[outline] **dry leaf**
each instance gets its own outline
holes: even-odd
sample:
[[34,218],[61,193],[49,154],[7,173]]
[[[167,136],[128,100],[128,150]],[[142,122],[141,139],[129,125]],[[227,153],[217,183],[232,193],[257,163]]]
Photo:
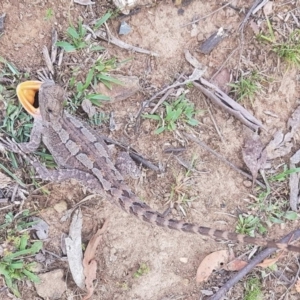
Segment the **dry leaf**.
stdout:
[[295,284],[295,287],[297,292],[300,293],[300,280],[299,278]]
[[221,250],[212,253],[206,256],[202,261],[197,269],[196,282],[201,283],[199,282],[207,281],[210,275],[213,271],[214,270],[218,270],[228,263],[230,255],[229,251],[225,250]]
[[254,130],[256,130],[260,128],[264,128],[261,122],[257,119],[248,111],[242,106],[231,98],[225,93],[215,85],[201,77],[198,81],[192,83],[198,89],[215,105],[217,105],[223,109],[227,112],[235,117],[248,127]]
[[243,158],[244,161],[251,173],[253,178],[253,185],[255,181],[259,170],[264,167],[265,164],[267,159],[266,151],[261,141],[259,135],[255,134],[249,138],[249,135],[246,139],[245,144],[242,150]]
[[274,258],[266,259],[261,263],[256,266],[258,266],[264,268],[266,268],[276,263],[282,255],[283,252],[280,253],[275,257]]
[[248,263],[245,261],[239,259],[235,259],[231,261],[224,267],[225,270],[230,271],[238,271],[245,267]]
[[215,84],[224,92],[228,94],[230,89],[228,85],[228,83],[230,83],[231,76],[229,71],[228,68],[224,68],[214,77],[213,82]]
[[87,293],[83,299],[84,300],[85,300],[89,299],[92,295],[94,290],[93,284],[93,280],[97,279],[96,278],[97,263],[94,259],[97,247],[102,238],[103,233],[107,230],[108,223],[107,219],[100,230],[99,228],[96,233],[91,239],[88,245],[84,254],[83,264],[85,279],[85,283],[87,291]]
[[81,104],[82,109],[87,113],[89,118],[91,119],[96,113],[96,109],[93,105],[90,100],[86,99],[84,99]]
[[[290,206],[292,210],[297,212],[298,211],[299,197],[299,189],[300,173],[298,173],[294,172],[296,173],[291,173],[289,177],[290,199]],[[300,150],[298,150],[290,159],[290,169],[295,169],[297,164],[300,162]]]
[[282,131],[283,130],[278,130],[273,136],[273,140],[271,140],[269,144],[266,146],[267,156],[270,159],[274,159],[283,156],[287,155],[291,150],[293,145],[291,141],[292,137],[290,132],[288,132],[285,136]]
[[82,5],[89,5],[94,4],[96,3],[89,0],[74,0],[74,4],[75,3]]
[[293,145],[292,140],[295,134],[300,127],[300,106],[298,106],[289,119],[287,123],[287,126],[289,130],[286,134],[283,134],[282,130],[277,131],[274,135],[274,138],[266,147],[269,159],[274,159],[278,157],[284,156],[290,153]]
[[84,280],[84,272],[82,264],[82,256],[83,258],[82,249],[82,240],[81,236],[82,226],[82,214],[80,209],[77,209],[74,213],[72,219],[69,231],[69,235],[65,239],[66,250],[70,269],[73,278],[77,286],[83,289],[85,285]]

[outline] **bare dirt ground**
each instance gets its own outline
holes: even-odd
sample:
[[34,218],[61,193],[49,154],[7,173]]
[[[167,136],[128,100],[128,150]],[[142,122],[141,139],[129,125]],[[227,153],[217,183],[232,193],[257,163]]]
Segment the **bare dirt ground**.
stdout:
[[[160,174],[145,168],[141,179],[127,181],[137,195],[150,206],[162,212],[166,209],[172,186],[178,176],[187,172],[172,155],[162,152],[166,148],[187,146],[182,158],[189,162],[196,155],[196,169],[202,173],[194,173],[190,180],[189,197],[195,199],[186,209],[186,216],[177,208],[172,209],[172,217],[198,223],[204,226],[234,231],[238,214],[248,210],[247,204],[252,198],[248,196],[253,193],[249,181],[196,145],[186,141],[174,133],[168,132],[158,135],[154,134],[155,122],[146,119],[142,121],[138,136],[131,129],[126,136],[123,129],[139,109],[141,101],[151,98],[152,94],[170,84],[181,74],[191,74],[192,68],[184,58],[184,49],[188,49],[207,69],[205,76],[208,80],[222,65],[235,48],[239,48],[224,65],[235,77],[239,69],[248,70],[254,66],[268,78],[256,95],[252,105],[250,101],[242,102],[269,130],[261,134],[262,140],[267,143],[277,128],[286,128],[287,120],[298,104],[299,86],[298,70],[281,63],[268,47],[257,41],[250,26],[245,27],[243,51],[241,56],[240,37],[235,33],[245,14],[228,7],[224,8],[194,25],[182,26],[197,17],[206,15],[220,7],[218,1],[186,1],[185,5],[176,6],[170,1],[160,1],[155,6],[142,8],[138,13],[124,18],[132,29],[130,35],[118,37],[126,42],[158,53],[159,57],[151,59],[146,55],[129,52],[102,41],[98,43],[107,48],[110,57],[117,57],[119,61],[132,58],[115,73],[138,76],[143,90],[124,102],[104,105],[101,109],[108,113],[114,111],[117,130],[111,133],[105,123],[99,130],[113,138],[128,143],[156,165],[161,164],[165,170]],[[199,285],[195,281],[196,270],[204,257],[214,251],[231,247],[237,255],[247,251],[250,246],[219,243],[209,238],[174,232],[145,224],[114,207],[103,198],[97,197],[81,206],[83,217],[83,242],[88,242],[95,230],[105,219],[110,218],[109,227],[98,250],[96,258],[99,264],[95,292],[91,299],[145,299],[154,300],[183,299],[187,300],[202,299],[201,289],[216,291],[232,274],[224,270],[207,283]],[[36,71],[44,66],[42,47],[51,45],[51,31],[53,27],[57,29],[59,36],[63,37],[70,22],[77,24],[79,15],[84,18],[84,24],[101,17],[112,4],[101,0],[89,8],[61,0],[46,1],[12,0],[1,0],[0,11],[6,13],[5,31],[0,38],[0,56],[13,63],[20,72],[29,73],[31,79],[36,78]],[[237,165],[245,169],[241,152],[244,134],[242,124],[232,116],[211,105],[210,109],[223,138],[219,136],[208,112],[204,94],[191,87],[188,96],[198,110],[205,110],[205,114],[196,118],[201,122],[194,129],[209,146]],[[51,194],[31,195],[24,206],[40,211],[38,215],[50,225],[49,239],[44,243],[44,248],[61,256],[60,242],[62,233],[68,233],[69,222],[60,223],[61,214],[53,208],[56,203],[65,201],[69,209],[86,196],[80,187],[74,182],[46,185]],[[76,286],[72,279],[66,262],[57,261],[52,264],[43,266],[42,273],[59,267],[64,269],[67,289],[62,299],[81,299],[83,294]],[[231,34],[207,56],[198,52],[200,42],[221,27],[227,28]],[[269,276],[264,282],[264,299],[278,299],[285,290]],[[272,18],[280,24],[279,13],[285,18],[288,11],[295,9],[297,5],[296,1],[275,1]],[[273,225],[269,230],[267,238],[279,238],[298,225],[296,221],[282,225]],[[244,299],[244,284],[239,282],[228,294],[228,299]],[[39,299],[33,286],[25,283],[20,289],[24,299]],[[58,83],[64,83],[68,73],[68,63],[58,70]],[[108,23],[112,33],[117,36],[120,19],[116,18]],[[233,6],[247,10],[252,2],[233,0]],[[137,278],[133,276],[142,264],[147,264],[148,272]],[[79,65],[86,75],[85,65],[78,54],[73,62]],[[47,19],[46,12],[53,9],[53,16]],[[286,162],[288,158],[282,158],[278,164]],[[7,290],[0,294],[5,300]],[[298,299],[296,295],[290,294],[291,299]],[[154,66],[149,72],[149,63]],[[66,60],[70,62],[70,57],[66,54]],[[271,110],[272,115],[264,113]],[[284,262],[279,262],[280,269]]]

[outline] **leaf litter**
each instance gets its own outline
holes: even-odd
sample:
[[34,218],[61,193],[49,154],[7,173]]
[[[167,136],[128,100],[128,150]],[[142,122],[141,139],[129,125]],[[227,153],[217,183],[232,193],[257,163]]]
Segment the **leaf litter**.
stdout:
[[201,262],[197,270],[196,278],[196,282],[199,283],[207,281],[209,277],[213,272],[213,271],[217,271],[223,269],[229,271],[238,271],[247,265],[247,262],[235,257],[235,255],[231,248],[228,250],[221,250],[211,253],[204,258]]
[[253,187],[257,177],[259,169],[263,169],[267,159],[267,154],[263,144],[262,143],[258,134],[256,133],[251,135],[247,134],[246,135],[245,143],[243,148],[242,149],[243,160],[249,169],[252,175],[252,177]]
[[268,159],[273,159],[284,156],[290,153],[292,149],[293,145],[292,141],[296,133],[300,126],[300,106],[298,106],[289,119],[287,123],[287,126],[288,130],[285,135],[282,130],[283,129],[278,130],[273,136],[273,138],[266,147]]
[[69,236],[65,238],[66,249],[68,260],[69,265],[72,276],[77,286],[84,290],[85,285],[84,280],[84,274],[82,262],[83,255],[82,252],[82,240],[81,236],[82,228],[82,215],[81,210],[79,207],[74,213],[71,223],[69,231]]
[[87,290],[87,294],[83,299],[83,300],[87,300],[88,299],[92,296],[94,289],[93,282],[96,278],[97,264],[95,257],[96,250],[99,244],[102,239],[103,235],[106,231],[108,226],[108,219],[107,219],[102,226],[91,239],[87,247],[84,255],[83,264],[85,279],[85,285]]

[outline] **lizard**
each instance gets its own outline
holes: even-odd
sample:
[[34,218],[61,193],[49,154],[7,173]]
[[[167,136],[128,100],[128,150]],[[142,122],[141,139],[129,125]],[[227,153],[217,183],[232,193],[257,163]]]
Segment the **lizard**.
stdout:
[[[192,233],[232,241],[300,252],[300,247],[256,237],[220,230],[166,217],[149,206],[138,198],[131,190],[110,159],[105,141],[98,133],[82,121],[76,118],[64,110],[63,104],[65,93],[63,88],[49,80],[39,85],[39,92],[38,96],[40,116],[35,118],[29,142],[18,144],[11,140],[0,138],[0,144],[8,150],[20,154],[32,164],[41,179],[57,182],[73,178],[83,185],[92,193],[101,194],[105,193],[105,197],[112,203],[117,205],[130,214],[145,222],[174,230],[178,230],[187,233]],[[37,149],[41,141],[46,145],[60,169],[49,170],[35,158],[28,155]]]

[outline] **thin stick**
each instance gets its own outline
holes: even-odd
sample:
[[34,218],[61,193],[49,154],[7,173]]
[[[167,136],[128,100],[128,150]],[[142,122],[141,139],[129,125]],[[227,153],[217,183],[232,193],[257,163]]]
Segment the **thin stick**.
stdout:
[[291,284],[283,294],[278,300],[284,299],[285,296],[288,292],[296,283],[299,279],[300,269],[300,265],[298,261],[298,259],[296,259],[296,260],[298,264],[298,269],[295,277],[292,283]]
[[155,112],[158,108],[167,98],[174,90],[175,89],[171,89],[169,90],[168,90],[165,94],[158,102],[155,106],[150,113],[150,114],[154,114]]
[[104,32],[103,30],[99,30],[96,32],[95,33],[97,37],[106,41],[119,47],[127,50],[145,54],[153,56],[159,56],[159,54],[155,52],[131,45],[124,42],[115,37],[108,31]]
[[246,24],[252,13],[261,2],[265,0],[256,0],[247,13],[243,20],[240,24],[238,30],[239,31],[243,31],[244,27]]
[[222,142],[223,143],[224,143],[224,139],[219,129],[214,117],[208,104],[205,98],[204,101],[206,105],[212,121],[219,136]]
[[[209,300],[218,300],[222,299],[232,286],[233,286],[238,282],[245,276],[261,262],[267,257],[279,249],[273,248],[267,248],[260,253],[254,258],[241,270],[237,273],[218,290],[216,294],[209,298]],[[300,229],[299,229],[290,233],[281,239],[278,243],[289,243],[290,241],[294,241],[300,238]]]
[[[203,148],[208,151],[215,156],[220,160],[242,175],[251,180],[252,180],[252,176],[239,168],[232,163],[226,159],[220,154],[213,150],[207,145],[198,139],[191,135],[184,133],[184,136],[196,143]],[[255,180],[255,182],[259,185],[264,188],[266,188],[266,186],[258,180]]]
[[238,47],[234,49],[229,55],[219,68],[214,74],[211,78],[210,81],[212,81],[219,73],[223,68],[228,61],[239,48]]
[[227,3],[214,11],[213,11],[210,13],[193,21],[186,24],[179,26],[182,28],[187,26],[190,25],[194,24],[200,21],[201,20],[206,18],[212,15],[226,7],[230,5],[233,1],[231,1]]

